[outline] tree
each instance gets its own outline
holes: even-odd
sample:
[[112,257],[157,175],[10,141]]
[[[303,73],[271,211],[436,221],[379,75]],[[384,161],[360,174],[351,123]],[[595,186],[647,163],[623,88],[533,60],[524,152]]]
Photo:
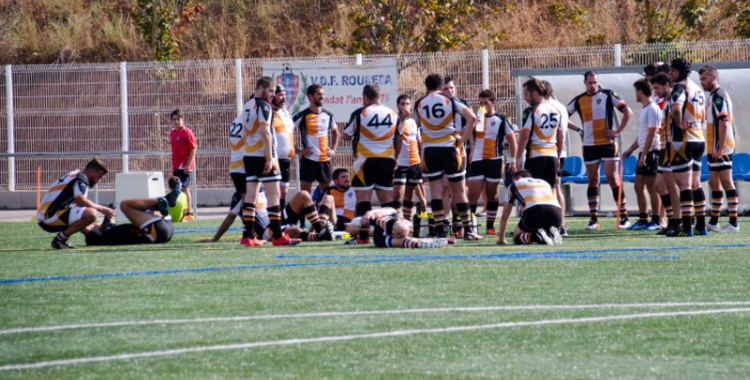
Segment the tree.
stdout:
[[136,0],[132,12],[135,20],[143,35],[145,41],[152,47],[155,61],[169,61],[180,60],[180,46],[183,42],[182,37],[189,26],[197,21],[197,15],[205,9],[201,3],[194,4],[189,0]]
[[[343,6],[346,10],[348,19],[354,23],[350,42],[339,36],[334,36],[328,43],[330,47],[347,49],[349,53],[398,54],[413,52],[434,52],[452,49],[465,45],[468,40],[476,36],[476,27],[483,22],[477,15],[479,9],[472,0],[355,0]],[[502,33],[490,36],[493,40],[501,40],[505,36]],[[509,7],[502,10],[494,8],[490,14],[496,14],[502,11],[509,11]]]

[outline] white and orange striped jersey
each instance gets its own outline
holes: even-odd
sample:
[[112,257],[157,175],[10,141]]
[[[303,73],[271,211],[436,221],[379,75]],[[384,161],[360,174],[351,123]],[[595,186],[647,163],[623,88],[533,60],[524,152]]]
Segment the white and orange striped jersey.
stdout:
[[295,127],[299,129],[303,148],[312,147],[312,154],[304,158],[317,162],[326,162],[331,159],[326,152],[329,147],[329,132],[337,127],[336,126],[333,114],[325,110],[318,114],[313,112],[308,108],[294,115],[293,120]]
[[[69,208],[77,199],[86,197],[88,192],[89,184],[89,180],[82,170],[75,170],[62,177],[52,184],[48,191],[43,198],[37,211],[37,219],[40,221],[46,220],[59,211]],[[61,221],[61,225],[65,225]]]
[[[243,107],[243,111],[233,122],[230,127],[229,135],[230,155],[230,172],[244,173],[244,167],[243,156],[263,157],[265,154],[260,128],[271,128],[272,118],[272,112],[270,103],[264,99],[251,98]],[[272,156],[275,157],[275,152],[272,151]],[[271,149],[275,149],[272,145]]]
[[545,180],[526,177],[513,182],[508,188],[505,194],[504,201],[511,204],[517,199],[525,209],[540,205],[550,205],[560,207],[556,196],[552,191],[551,187]]
[[706,131],[707,149],[708,154],[712,154],[715,150],[719,148],[719,125],[723,122],[727,121],[727,127],[723,155],[734,154],[736,142],[735,130],[733,124],[733,119],[732,102],[727,92],[720,88],[710,94],[709,100],[706,105],[707,109],[707,127]]
[[458,100],[449,96],[436,92],[432,92],[419,100],[416,104],[415,109],[419,124],[421,128],[421,136],[424,148],[435,147],[456,147],[456,140],[454,133],[462,129],[459,123],[457,116],[463,113],[468,107]]
[[566,106],[561,103],[557,100],[552,98],[546,100],[554,107],[559,110],[561,117],[559,127],[562,131],[563,139],[563,147],[560,153],[560,158],[567,158],[568,140],[568,130],[569,118]]
[[406,167],[416,165],[421,163],[419,145],[421,141],[420,136],[419,129],[414,119],[410,118],[402,121],[402,145],[398,160],[398,166],[404,166]]
[[493,115],[487,115],[484,120],[484,129],[480,132],[475,130],[474,135],[474,144],[471,153],[472,162],[493,159],[502,159],[503,142],[507,136],[513,133],[513,128],[509,119],[504,114],[496,113]]
[[383,105],[375,104],[358,109],[352,114],[349,122],[343,132],[347,135],[353,138],[352,146],[355,160],[359,158],[396,158],[394,146],[396,139],[400,138],[402,125],[399,121],[398,114],[393,110]]
[[590,95],[585,92],[574,98],[567,106],[568,115],[571,116],[575,113],[578,112],[581,119],[583,132],[582,146],[596,146],[612,144],[614,140],[607,138],[605,132],[616,127],[614,124],[614,109],[617,108],[620,112],[624,112],[628,107],[625,101],[620,98],[615,92],[605,89],[600,89],[596,94]]
[[351,187],[344,191],[339,190],[335,186],[324,189],[319,198],[322,199],[326,195],[331,195],[334,199],[335,210],[337,217],[343,217],[349,220],[354,219],[356,210],[356,195],[355,190]]
[[678,131],[674,130],[675,134],[672,141],[687,142],[705,142],[703,130],[706,120],[705,113],[705,97],[703,89],[690,79],[686,80],[679,82],[673,86],[672,93],[670,97],[673,109],[679,103],[683,106],[682,120],[692,122],[692,127],[688,129]]
[[294,123],[290,114],[285,108],[281,108],[273,111],[273,128],[277,145],[276,150],[279,159],[291,159],[294,154]]
[[562,118],[561,111],[548,102],[544,101],[526,109],[523,113],[523,129],[529,130],[529,140],[527,147],[519,147],[519,149],[527,149],[528,158],[545,157],[558,157],[557,138],[557,134]]

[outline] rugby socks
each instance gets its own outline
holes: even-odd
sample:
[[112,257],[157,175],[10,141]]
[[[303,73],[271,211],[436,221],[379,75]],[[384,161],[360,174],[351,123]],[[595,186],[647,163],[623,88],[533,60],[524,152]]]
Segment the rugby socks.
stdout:
[[271,232],[271,237],[274,239],[278,239],[282,237],[281,224],[281,211],[280,206],[276,205],[277,206],[268,207],[267,211],[269,219],[269,228]]
[[705,223],[706,209],[706,199],[705,194],[702,188],[698,188],[697,190],[693,190],[694,209],[696,220],[696,224],[695,228],[700,231],[706,229]]
[[[464,233],[469,232],[475,233],[472,228],[471,223],[470,207],[468,202],[456,203],[456,207],[460,216],[463,229],[464,229]],[[476,210],[476,206],[475,207]]]
[[737,227],[738,206],[739,202],[738,192],[735,188],[731,190],[726,190],[726,193],[728,209],[729,222],[732,226]]
[[243,222],[243,238],[247,238],[251,239],[255,238],[255,232],[254,227],[256,216],[256,205],[251,203],[244,203],[243,206],[242,218]]
[[599,197],[599,187],[588,187],[587,193],[589,204],[590,214],[592,221],[598,221]]
[[321,232],[325,225],[321,221],[317,211],[314,205],[304,208],[302,211],[307,220],[311,223],[316,232]]
[[651,222],[656,224],[660,224],[660,216],[657,212],[657,214],[652,214],[651,217]]
[[[367,212],[371,210],[371,202],[366,201],[364,202],[357,203],[356,208],[356,217],[360,217],[364,216]],[[369,238],[369,227],[360,227],[358,235],[359,240],[363,241],[367,241]]]
[[693,190],[684,190],[680,192],[680,202],[682,221],[682,226],[684,231],[692,231],[692,227],[691,220],[693,216]]
[[660,196],[662,204],[665,210],[669,228],[670,227],[677,228],[679,219],[675,219],[673,207],[671,201],[671,197],[669,193]]
[[[620,202],[618,215],[616,216],[620,217],[627,216],[627,202],[626,197],[624,191],[623,191]],[[619,202],[618,201],[619,194],[620,190],[620,186],[616,187],[611,188],[613,196],[615,203]]]
[[321,219],[321,220],[326,221],[331,219],[331,210],[328,206],[324,205],[321,204],[319,207],[318,214]]
[[403,217],[405,220],[409,220],[411,221],[414,205],[415,204],[411,201],[403,201],[402,212]]
[[69,238],[63,231],[61,231],[56,235],[55,239],[56,239],[62,242],[66,242]]
[[495,201],[492,201],[487,203],[486,213],[486,217],[487,229],[494,228],[494,223],[496,219],[499,206],[499,202]]
[[[713,225],[717,225],[719,221],[720,214],[723,201],[723,191],[711,191],[711,204],[710,217],[709,224]],[[727,190],[727,198],[729,198],[728,192]]]
[[536,243],[545,244],[537,235],[536,233],[532,233],[526,232],[518,235],[513,241],[517,244],[530,244],[536,242]]
[[435,229],[439,237],[445,237],[444,222],[444,207],[443,202],[440,198],[431,200],[431,205],[433,216],[435,223]]
[[406,237],[403,243],[403,248],[418,248],[418,245],[419,239]]
[[643,224],[648,224],[649,220],[648,219],[648,213],[639,213],[639,222]]
[[284,210],[286,205],[286,201],[285,198],[280,198],[279,200],[279,204],[280,210]]

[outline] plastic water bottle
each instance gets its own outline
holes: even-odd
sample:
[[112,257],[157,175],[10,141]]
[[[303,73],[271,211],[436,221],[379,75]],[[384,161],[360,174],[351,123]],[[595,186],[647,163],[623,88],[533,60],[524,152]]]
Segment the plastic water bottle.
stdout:
[[429,224],[428,216],[426,212],[421,212],[419,217],[420,217],[419,237],[422,238],[427,237],[428,232]]
[[472,232],[477,234],[478,226],[476,217],[474,213],[471,213],[471,224]]
[[478,108],[477,115],[477,122],[476,131],[479,132],[483,132],[485,129],[485,116],[486,112],[485,108],[482,106]]

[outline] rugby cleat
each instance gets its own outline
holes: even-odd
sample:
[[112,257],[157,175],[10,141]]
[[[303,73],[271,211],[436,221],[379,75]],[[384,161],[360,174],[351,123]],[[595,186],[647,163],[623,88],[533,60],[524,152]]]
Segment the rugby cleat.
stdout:
[[272,242],[274,246],[285,246],[289,245],[292,246],[301,243],[301,239],[295,238],[290,238],[287,234],[283,233],[282,232],[282,236],[278,238],[272,238]]
[[318,233],[317,237],[319,241],[332,241],[333,239],[334,227],[333,223],[328,220],[327,219],[324,223],[324,228]]
[[638,230],[644,230],[646,225],[646,224],[639,220],[629,227],[627,227],[627,230],[635,231]]
[[721,226],[720,228],[718,224],[713,224],[708,223],[706,224],[706,228],[708,231],[715,232],[723,232]]
[[497,235],[497,233],[495,229],[493,228],[487,228],[486,233],[488,235],[493,235],[491,236]]
[[554,245],[555,243],[553,239],[548,235],[546,230],[542,228],[541,228],[537,230],[536,235],[544,244],[549,245]]
[[345,242],[346,245],[366,245],[370,243],[369,239],[365,240],[361,240],[359,239],[361,238],[357,237],[355,238],[354,238]]
[[417,248],[440,248],[444,247],[449,244],[447,239],[423,239],[425,240],[420,240],[417,244]]
[[251,239],[249,238],[242,238],[240,242],[241,245],[251,247],[262,246],[267,242],[264,240],[259,239],[256,237]]
[[643,229],[644,230],[649,231],[653,231],[660,230],[661,228],[661,227],[658,223],[654,222],[650,222],[644,226]]
[[729,223],[728,223],[721,228],[721,232],[730,233],[736,233],[740,232],[740,230],[739,225],[735,226]]
[[629,220],[627,216],[623,216],[620,218],[619,227],[621,229],[625,229],[631,226],[631,222]]
[[565,226],[561,226],[559,229],[559,232],[562,237],[567,237],[569,236],[567,230]]
[[192,214],[187,214],[183,217],[183,221],[194,221],[195,219],[194,215],[191,213]]
[[55,236],[51,242],[51,246],[56,249],[75,249],[78,247],[68,244],[67,240],[62,240]]
[[706,236],[708,235],[708,231],[705,227],[704,229],[694,229],[694,235],[697,236]]
[[157,208],[160,213],[163,217],[169,216],[169,208],[168,201],[166,197],[159,197],[158,200]]
[[598,230],[601,228],[597,220],[591,219],[589,222],[589,223],[585,229],[588,230]]
[[688,231],[685,230],[680,228],[681,229],[675,229],[670,233],[666,234],[667,237],[693,237],[694,233],[692,229]]
[[563,240],[558,228],[553,226],[549,228],[549,231],[554,244],[557,245],[561,245],[563,242]]

